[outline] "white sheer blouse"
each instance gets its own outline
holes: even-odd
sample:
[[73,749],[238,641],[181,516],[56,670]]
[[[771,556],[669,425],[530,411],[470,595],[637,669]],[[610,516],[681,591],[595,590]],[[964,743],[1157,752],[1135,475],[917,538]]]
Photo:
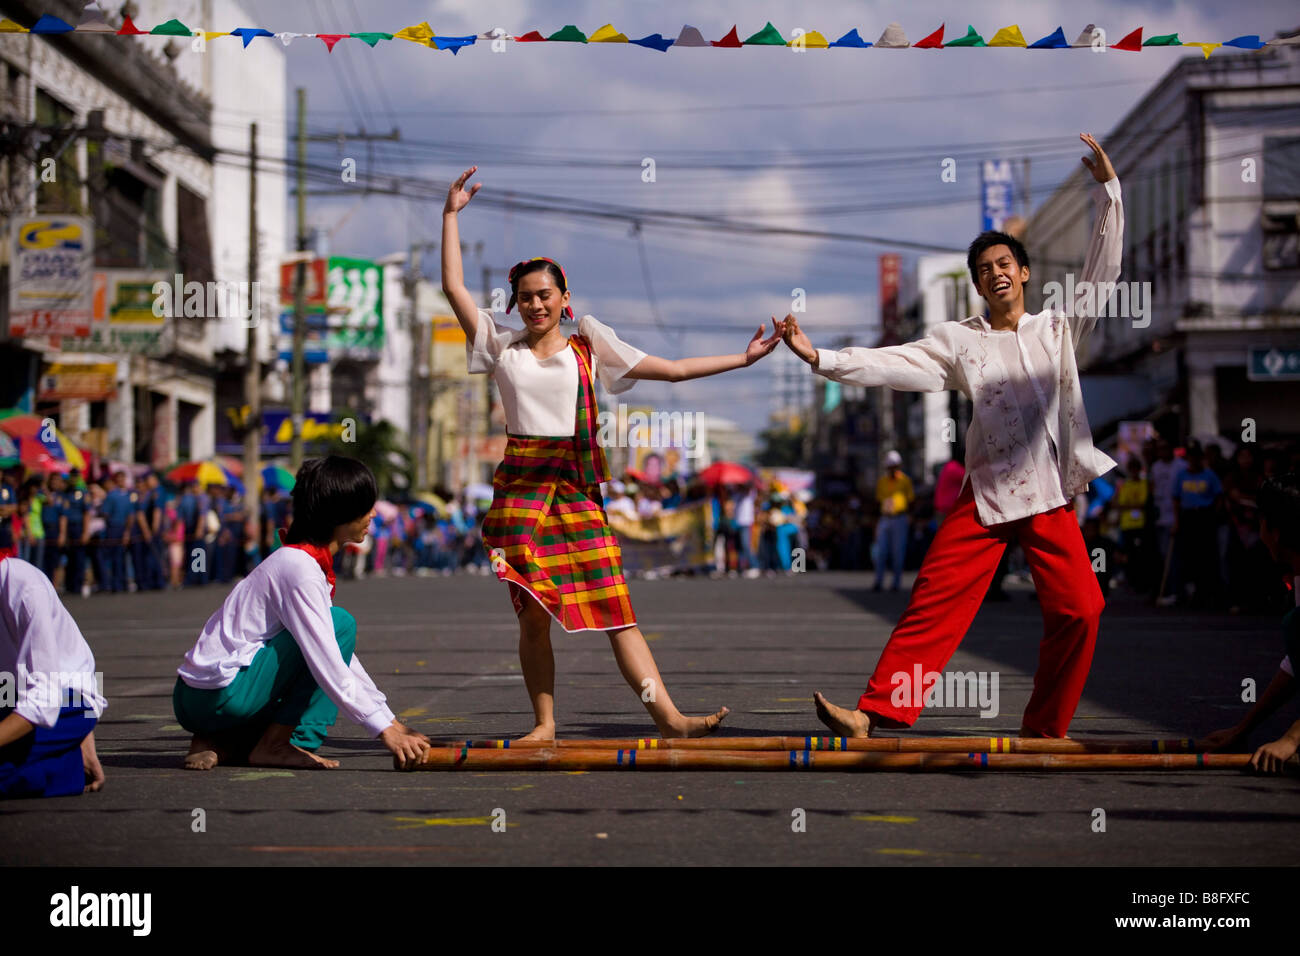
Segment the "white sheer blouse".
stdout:
[[[492,374],[499,388],[509,434],[538,436],[570,436],[575,433],[578,378],[577,358],[572,348],[566,348],[545,359],[538,359],[528,346],[527,330],[499,329],[488,310],[479,309],[476,336],[465,344],[469,373]],[[594,372],[601,385],[612,394],[624,393],[636,383],[626,375],[648,354],[618,339],[613,330],[589,315],[579,318],[578,329],[592,344]]]

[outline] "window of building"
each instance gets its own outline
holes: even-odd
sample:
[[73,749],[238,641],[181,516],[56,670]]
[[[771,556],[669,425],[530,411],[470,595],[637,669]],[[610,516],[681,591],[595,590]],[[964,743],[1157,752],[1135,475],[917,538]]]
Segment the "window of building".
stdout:
[[1263,199],[1261,206],[1262,262],[1264,268],[1271,271],[1294,270],[1300,269],[1300,137],[1265,137],[1262,187]]
[[36,207],[38,212],[53,213],[81,214],[83,210],[81,180],[76,161],[79,137],[73,133],[77,124],[75,112],[39,88],[36,92],[36,124],[47,132],[49,138],[36,149]]

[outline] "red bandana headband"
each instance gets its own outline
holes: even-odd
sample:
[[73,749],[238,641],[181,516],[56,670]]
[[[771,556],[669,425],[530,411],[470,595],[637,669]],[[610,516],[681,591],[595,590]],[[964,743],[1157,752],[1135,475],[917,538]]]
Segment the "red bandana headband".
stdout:
[[[566,291],[571,292],[567,277],[562,267],[555,261],[547,257],[538,256],[528,260],[522,260],[510,269],[507,280],[512,283],[518,270],[531,262],[544,261],[552,264],[559,270],[564,281]],[[571,320],[575,318],[571,305],[564,308],[564,316]],[[510,312],[515,302],[515,296],[512,292],[511,300],[507,307],[506,314]]]

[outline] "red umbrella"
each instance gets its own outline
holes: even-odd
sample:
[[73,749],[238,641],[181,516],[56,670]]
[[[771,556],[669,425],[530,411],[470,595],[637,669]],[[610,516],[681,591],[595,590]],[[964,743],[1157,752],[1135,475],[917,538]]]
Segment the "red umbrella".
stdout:
[[755,481],[755,474],[744,466],[737,463],[724,461],[715,463],[707,468],[697,476],[700,481],[711,487],[723,485],[748,485]]

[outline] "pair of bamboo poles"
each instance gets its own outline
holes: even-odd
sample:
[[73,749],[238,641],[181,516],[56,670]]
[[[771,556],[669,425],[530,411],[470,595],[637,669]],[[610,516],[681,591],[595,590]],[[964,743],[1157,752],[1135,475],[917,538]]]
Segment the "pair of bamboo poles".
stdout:
[[414,770],[566,771],[663,770],[720,770],[743,771],[791,770],[868,771],[1023,770],[1027,771],[1198,769],[1245,769],[1251,755],[1196,753],[1191,739],[1159,739],[1140,741],[1105,739],[1094,740],[996,737],[867,738],[774,736],[770,737],[720,737],[685,739],[571,739],[547,741],[467,740],[431,748]]

